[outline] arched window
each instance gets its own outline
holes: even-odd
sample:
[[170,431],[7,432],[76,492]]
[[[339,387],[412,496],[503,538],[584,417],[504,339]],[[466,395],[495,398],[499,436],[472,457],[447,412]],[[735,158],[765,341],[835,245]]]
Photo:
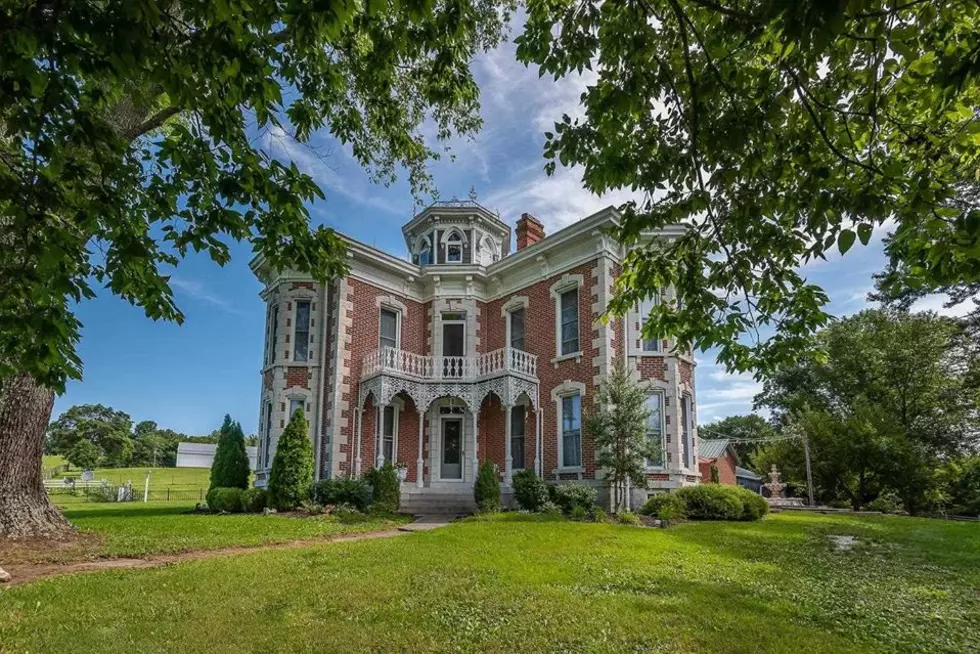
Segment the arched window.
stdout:
[[416,248],[416,261],[418,265],[430,265],[433,261],[431,244],[427,236],[423,236],[417,241]]
[[498,260],[498,256],[496,244],[494,242],[488,235],[483,235],[479,242],[477,250],[480,263],[484,265],[488,265]]
[[446,247],[446,262],[451,263],[461,263],[463,260],[463,238],[458,230],[453,230],[447,234],[445,241]]

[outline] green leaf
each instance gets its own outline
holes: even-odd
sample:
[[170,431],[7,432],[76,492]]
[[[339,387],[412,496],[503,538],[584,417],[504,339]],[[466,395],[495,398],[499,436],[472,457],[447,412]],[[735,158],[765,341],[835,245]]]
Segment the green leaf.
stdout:
[[855,233],[848,229],[840,230],[837,241],[838,249],[841,254],[845,254],[850,249],[854,242],[856,237]]

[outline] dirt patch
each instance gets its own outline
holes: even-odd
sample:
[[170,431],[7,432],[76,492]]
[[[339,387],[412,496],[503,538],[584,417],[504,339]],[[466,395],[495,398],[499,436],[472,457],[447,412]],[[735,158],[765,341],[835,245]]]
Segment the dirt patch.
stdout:
[[67,563],[98,559],[102,550],[102,539],[95,533],[78,532],[72,538],[55,540],[39,539],[0,539],[0,563],[10,566]]
[[288,542],[254,546],[239,546],[208,550],[192,551],[169,555],[159,555],[142,558],[125,558],[103,559],[70,563],[17,563],[4,558],[0,551],[0,562],[12,578],[3,587],[16,586],[56,576],[112,570],[156,567],[188,561],[208,559],[260,551],[293,549],[329,543],[351,542],[404,535],[408,533],[397,529],[325,538],[292,541]]

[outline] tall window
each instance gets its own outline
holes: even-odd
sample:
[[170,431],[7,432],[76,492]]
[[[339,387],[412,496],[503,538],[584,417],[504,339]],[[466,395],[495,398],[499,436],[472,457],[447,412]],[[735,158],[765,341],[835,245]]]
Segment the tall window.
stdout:
[[693,469],[693,452],[692,431],[689,423],[690,419],[690,396],[685,394],[681,398],[681,433],[684,450],[684,456],[685,466],[689,469]]
[[305,412],[305,400],[301,398],[299,399],[291,399],[289,406],[289,414],[287,420],[291,419],[297,409]]
[[462,262],[463,258],[463,245],[462,240],[458,232],[454,232],[446,239],[446,262]]
[[417,256],[417,261],[418,265],[427,265],[432,263],[432,251],[430,243],[427,237],[426,237],[421,240]]
[[270,458],[271,444],[272,418],[273,410],[273,404],[270,400],[266,405],[265,435],[263,460],[266,467],[270,465],[269,456]]
[[564,396],[562,400],[562,467],[576,467],[582,465],[581,446],[581,398],[579,394]]
[[517,470],[523,470],[525,467],[525,444],[526,440],[525,421],[525,405],[515,405],[511,411],[511,447],[512,469]]
[[[655,294],[653,297],[645,299],[640,303],[639,308],[640,334],[642,333],[644,323],[653,309],[659,302],[659,295]],[[643,352],[659,352],[661,348],[661,343],[659,338],[647,339],[641,337],[641,348]]]
[[510,341],[509,346],[514,349],[518,350],[525,351],[525,308],[512,310],[509,314],[510,320]]
[[310,313],[311,303],[308,301],[296,301],[296,320],[294,336],[294,350],[293,361],[308,361],[310,318]]
[[383,418],[381,422],[382,432],[382,454],[386,463],[394,463],[394,446],[395,424],[395,408],[389,405],[383,408]]
[[380,348],[388,347],[393,348],[397,348],[398,312],[388,309],[382,309],[380,321]]
[[276,358],[275,354],[276,350],[276,343],[278,335],[279,304],[272,306],[271,313],[271,318],[270,335],[268,351],[268,362],[270,365],[274,363]]
[[649,396],[646,402],[646,408],[649,413],[647,425],[647,436],[650,442],[651,456],[646,462],[647,467],[664,467],[665,457],[664,428],[663,402],[664,398],[663,394],[658,391]]
[[560,294],[560,320],[561,354],[563,355],[575,353],[579,351],[578,293],[578,287]]

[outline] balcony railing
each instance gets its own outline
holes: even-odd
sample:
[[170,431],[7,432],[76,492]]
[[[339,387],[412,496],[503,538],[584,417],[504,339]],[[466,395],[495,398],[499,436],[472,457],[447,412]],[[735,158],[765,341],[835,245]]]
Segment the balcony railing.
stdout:
[[504,348],[473,357],[455,356],[430,356],[417,354],[389,347],[369,353],[363,360],[362,377],[369,377],[379,373],[388,373],[428,380],[472,381],[500,374],[513,373],[531,377],[537,377],[537,356],[524,351],[510,348]]

